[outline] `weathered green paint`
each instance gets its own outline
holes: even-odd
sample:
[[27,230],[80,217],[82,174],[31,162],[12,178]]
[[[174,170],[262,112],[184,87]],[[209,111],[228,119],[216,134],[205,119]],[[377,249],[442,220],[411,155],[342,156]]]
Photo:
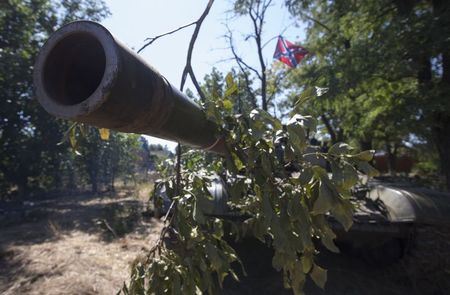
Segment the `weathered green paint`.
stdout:
[[101,25],[90,21],[78,21],[62,27],[52,35],[42,48],[35,64],[34,77],[36,96],[43,107],[51,114],[58,117],[123,132],[145,134],[179,142],[198,148],[207,149],[220,153],[224,151],[223,142],[215,137],[215,124],[207,120],[201,108],[170,84],[164,77],[137,55],[119,42]]

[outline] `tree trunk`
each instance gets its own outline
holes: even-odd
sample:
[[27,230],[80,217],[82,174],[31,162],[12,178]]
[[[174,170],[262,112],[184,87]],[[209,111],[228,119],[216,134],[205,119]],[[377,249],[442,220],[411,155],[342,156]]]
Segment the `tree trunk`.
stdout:
[[94,194],[98,193],[98,185],[97,180],[93,180],[91,184],[91,192]]
[[[443,110],[436,115],[436,123],[433,132],[434,141],[439,154],[440,164],[440,170],[446,181],[446,185],[447,191],[450,191],[450,112],[448,108],[449,104],[448,103],[443,106]],[[448,48],[444,45],[441,51],[442,53],[442,78],[439,84],[440,95],[446,98],[447,102],[450,98],[449,94],[450,88],[450,54]],[[442,25],[448,22],[448,17],[450,9],[450,3],[447,1],[434,0],[433,3],[434,12],[440,23]]]
[[372,145],[372,141],[370,140],[361,140],[359,143],[362,151],[363,150],[371,150],[373,149]]
[[336,133],[333,128],[333,127],[330,122],[330,121],[325,114],[324,112],[321,116],[321,118],[326,127],[327,130],[330,136],[332,144],[336,143],[338,142],[337,138]]
[[52,160],[52,164],[53,168],[52,170],[53,174],[52,181],[52,189],[56,191],[61,191],[61,190],[63,186],[62,172],[61,170],[60,159],[54,156]]
[[97,169],[90,169],[88,173],[89,173],[89,179],[91,183],[91,190],[93,194],[96,194],[98,191],[98,171],[95,170]]
[[115,192],[115,173],[114,169],[112,169],[111,174],[111,191],[114,192]]
[[394,144],[393,150],[391,145],[388,141],[388,143],[386,143],[386,149],[388,157],[388,171],[391,176],[395,176],[396,174],[396,168],[397,152],[397,148],[398,148],[397,144]]
[[449,192],[450,190],[450,117],[443,114],[437,117],[437,121],[435,126],[433,129],[433,133],[434,141],[438,151],[440,163],[440,169],[443,176],[446,182],[446,187]]
[[77,188],[75,170],[73,166],[72,165],[67,169],[68,171],[68,176],[67,187],[69,191],[70,194],[72,194],[76,192]]

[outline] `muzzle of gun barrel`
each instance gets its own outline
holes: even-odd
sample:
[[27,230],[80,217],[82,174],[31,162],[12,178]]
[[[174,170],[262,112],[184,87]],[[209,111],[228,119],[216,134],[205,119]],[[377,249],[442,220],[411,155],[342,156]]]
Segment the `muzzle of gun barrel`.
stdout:
[[97,23],[88,21],[77,21],[64,26],[51,35],[39,53],[34,70],[34,82],[37,99],[47,112],[57,117],[123,132],[145,134],[179,142],[196,148],[207,149],[222,155],[225,151],[224,141],[215,135],[216,125],[208,120],[201,108],[173,86],[157,71],[136,54],[128,49],[114,38],[107,29]]

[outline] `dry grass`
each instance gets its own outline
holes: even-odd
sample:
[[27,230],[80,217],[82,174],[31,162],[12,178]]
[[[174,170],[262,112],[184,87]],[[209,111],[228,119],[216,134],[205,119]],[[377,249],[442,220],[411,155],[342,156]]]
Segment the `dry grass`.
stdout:
[[[89,198],[80,196],[73,198],[60,198],[54,203],[46,205],[45,209],[50,213],[43,218],[34,219],[29,222],[18,224],[4,228],[0,228],[0,293],[6,295],[11,294],[115,294],[128,278],[130,264],[139,255],[151,247],[158,235],[161,225],[159,221],[152,219],[145,221],[140,217],[134,224],[133,231],[124,234],[119,238],[115,239],[99,222],[102,218],[112,218],[110,208],[125,207],[136,200],[132,197],[122,196],[114,198]],[[143,205],[139,202],[133,204]]]

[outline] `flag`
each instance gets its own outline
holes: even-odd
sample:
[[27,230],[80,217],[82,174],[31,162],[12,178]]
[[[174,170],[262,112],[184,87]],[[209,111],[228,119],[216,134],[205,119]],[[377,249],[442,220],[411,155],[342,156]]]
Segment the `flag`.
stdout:
[[294,44],[286,40],[281,36],[279,36],[274,54],[274,58],[279,60],[287,65],[292,68],[295,68],[305,56],[308,52],[304,47]]

